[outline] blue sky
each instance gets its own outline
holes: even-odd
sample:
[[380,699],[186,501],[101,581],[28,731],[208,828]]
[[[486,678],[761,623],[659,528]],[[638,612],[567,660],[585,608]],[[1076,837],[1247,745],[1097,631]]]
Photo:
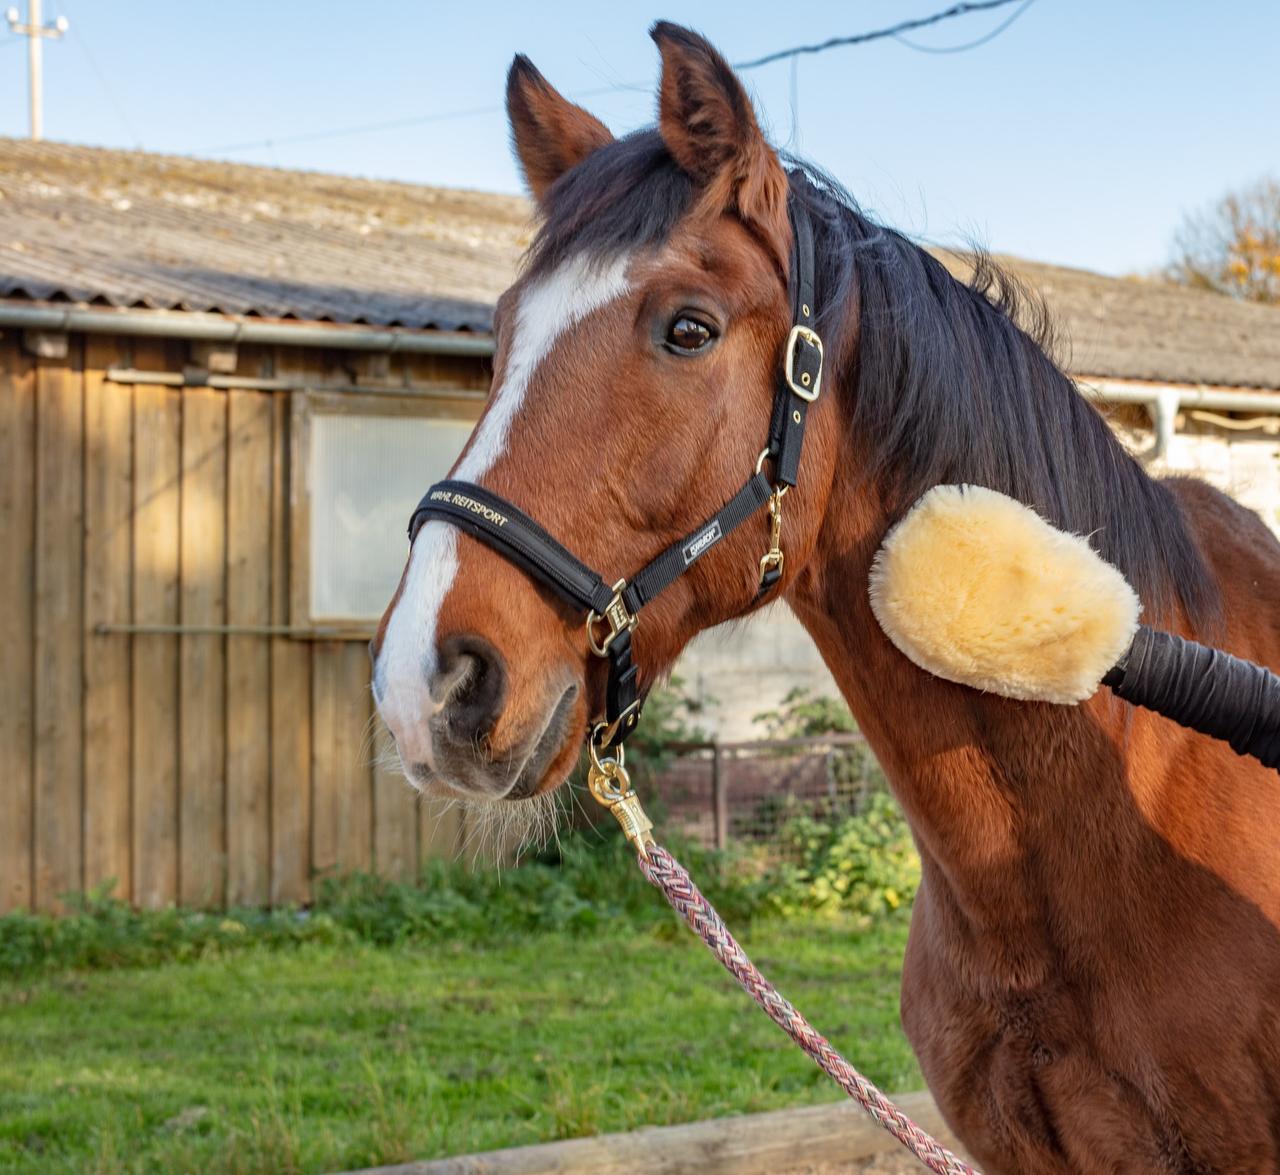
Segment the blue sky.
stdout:
[[[953,244],[974,237],[997,251],[1116,273],[1148,270],[1166,261],[1173,229],[1184,212],[1264,173],[1280,174],[1280,2],[1270,0],[1038,0],[996,40],[971,52],[935,56],[889,40],[801,59],[798,70],[797,149],[835,174],[869,210],[929,241]],[[46,133],[50,138],[500,191],[519,190],[500,105],[505,70],[514,51],[525,52],[564,93],[641,83],[581,100],[618,132],[651,122],[657,57],[645,31],[655,17],[675,18],[702,30],[734,61],[798,43],[875,28],[950,6],[948,0],[866,0],[823,4],[732,2],[678,5],[579,3],[294,2],[290,0],[45,0],[46,19],[64,13],[73,23],[67,41],[46,47]],[[26,134],[25,48],[6,32],[0,34],[0,134]],[[783,62],[747,74],[759,107],[778,143],[791,137],[790,66]],[[1015,9],[954,19],[914,36],[921,45],[953,46],[986,33]],[[434,121],[338,136],[343,128],[430,116]]]

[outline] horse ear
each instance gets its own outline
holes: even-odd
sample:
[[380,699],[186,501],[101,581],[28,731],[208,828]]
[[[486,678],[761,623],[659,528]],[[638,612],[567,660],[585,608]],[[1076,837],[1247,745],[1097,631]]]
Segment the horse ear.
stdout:
[[750,98],[730,65],[701,35],[669,22],[657,22],[650,31],[663,59],[659,98],[659,132],[675,160],[695,181],[708,204],[734,210],[773,243],[784,265],[790,248],[790,229],[786,207],[788,183],[780,161],[759,127]]
[[506,101],[514,150],[520,162],[528,188],[536,201],[541,204],[555,181],[597,149],[613,141],[611,133],[599,120],[582,108],[570,102],[551,86],[526,56],[516,55],[508,72]]

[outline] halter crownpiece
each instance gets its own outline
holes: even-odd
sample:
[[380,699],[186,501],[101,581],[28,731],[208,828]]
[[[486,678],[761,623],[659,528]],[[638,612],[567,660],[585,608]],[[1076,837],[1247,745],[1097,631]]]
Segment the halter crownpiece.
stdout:
[[[822,390],[823,344],[815,329],[815,235],[807,212],[793,193],[788,203],[793,239],[789,282],[793,314],[765,447],[744,487],[694,531],[672,544],[630,577],[617,580],[612,586],[515,505],[476,483],[446,479],[429,488],[408,524],[410,543],[428,518],[446,521],[476,538],[586,614],[587,641],[593,653],[609,661],[603,716],[593,723],[590,742],[601,749],[620,746],[637,724],[643,701],[633,654],[633,640],[641,609],[768,502],[770,509],[770,546],[760,561],[759,600],[781,581],[784,559],[781,543],[782,497],[797,482],[808,410]],[[763,473],[766,460],[773,463],[773,479]]]

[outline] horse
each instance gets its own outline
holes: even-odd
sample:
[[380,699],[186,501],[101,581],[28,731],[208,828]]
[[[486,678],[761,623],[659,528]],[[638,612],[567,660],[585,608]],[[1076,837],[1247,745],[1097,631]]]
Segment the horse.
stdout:
[[[1075,708],[997,698],[923,673],[889,644],[868,606],[868,568],[881,539],[923,491],[938,483],[987,485],[1027,504],[1059,528],[1088,536],[1137,589],[1147,618],[1270,667],[1280,666],[1280,546],[1257,517],[1197,480],[1151,478],[1054,362],[1048,325],[1033,299],[983,259],[965,282],[900,233],[876,223],[818,169],[782,157],[766,140],[745,89],[721,55],[699,34],[662,22],[651,30],[661,55],[657,125],[618,139],[517,55],[505,95],[514,147],[541,222],[518,278],[495,307],[494,383],[485,411],[452,474],[510,499],[593,566],[626,578],[726,502],[757,459],[791,322],[792,202],[801,205],[815,232],[817,326],[826,346],[823,393],[811,403],[799,482],[786,497],[781,580],[762,599],[759,567],[769,525],[761,517],[726,534],[647,608],[633,642],[642,691],[663,677],[694,634],[784,598],[815,641],[906,813],[923,865],[901,977],[901,1022],[944,1118],[988,1172],[1280,1171],[1280,854],[1273,817],[1276,777],[1217,742],[1102,694]],[[372,643],[374,697],[415,787],[506,810],[539,803],[571,774],[607,672],[578,613],[487,544],[438,517],[417,528],[404,573]]]

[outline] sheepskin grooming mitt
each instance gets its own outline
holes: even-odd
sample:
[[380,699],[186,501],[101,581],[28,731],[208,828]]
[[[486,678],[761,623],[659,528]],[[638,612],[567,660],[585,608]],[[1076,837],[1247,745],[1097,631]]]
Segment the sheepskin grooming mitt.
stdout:
[[1093,694],[1105,674],[1124,656],[1137,629],[1140,601],[1123,576],[1092,549],[1085,538],[1059,531],[1022,503],[983,486],[934,486],[887,535],[873,562],[870,578],[870,603],[879,622],[896,647],[919,666],[944,679],[1018,699],[1074,704]]

